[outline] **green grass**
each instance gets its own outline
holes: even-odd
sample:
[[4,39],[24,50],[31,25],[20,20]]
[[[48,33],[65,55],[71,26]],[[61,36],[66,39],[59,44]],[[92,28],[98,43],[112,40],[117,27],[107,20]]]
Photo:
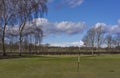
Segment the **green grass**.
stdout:
[[80,68],[78,73],[77,66],[77,56],[33,56],[20,58],[6,59],[1,59],[0,62],[0,78],[120,78],[120,55],[103,55],[99,56],[81,56],[80,61]]

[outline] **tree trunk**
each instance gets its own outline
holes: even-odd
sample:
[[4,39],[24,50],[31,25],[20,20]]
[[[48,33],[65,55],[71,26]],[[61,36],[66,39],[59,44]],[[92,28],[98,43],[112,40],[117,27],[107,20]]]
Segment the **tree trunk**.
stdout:
[[3,56],[6,56],[6,52],[5,47],[4,36],[2,39],[2,46],[3,52]]
[[24,23],[20,25],[19,32],[19,56],[21,56],[22,48],[22,34],[24,27],[26,23],[24,21]]
[[6,25],[4,25],[3,33],[2,40],[2,46],[3,52],[3,56],[6,56],[6,52],[5,45],[5,33]]
[[22,33],[20,31],[19,43],[19,56],[21,56],[22,48]]

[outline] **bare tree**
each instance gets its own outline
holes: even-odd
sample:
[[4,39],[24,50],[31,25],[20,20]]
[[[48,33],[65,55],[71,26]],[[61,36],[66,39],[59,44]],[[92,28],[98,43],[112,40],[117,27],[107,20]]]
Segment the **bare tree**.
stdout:
[[89,43],[92,48],[96,47],[95,46],[95,33],[96,35],[95,30],[96,29],[92,28],[88,31],[88,35],[89,37],[88,38],[90,39]]
[[47,0],[0,0],[0,25],[2,29],[2,41],[3,55],[6,55],[5,44],[5,38],[7,25],[18,24],[19,26],[19,43],[20,41],[19,48],[19,52],[21,56],[21,52],[22,48],[21,50],[22,40],[22,34],[23,30],[26,25],[26,23],[30,22],[32,19],[43,16],[44,13],[47,12],[47,8],[46,4]]
[[43,30],[42,32],[41,28],[36,27],[35,30],[35,34],[34,32],[35,35],[35,49],[38,50],[38,48],[36,48],[36,46],[40,46],[40,43],[42,39],[43,35]]
[[96,33],[94,28],[90,28],[87,32],[83,39],[84,42],[86,46],[93,48],[92,49],[92,56],[93,54],[93,50],[95,46],[95,37]]
[[116,34],[115,39],[117,45],[116,46],[120,48],[120,34]]
[[0,44],[2,44],[2,27],[0,25]]
[[85,43],[86,47],[91,47],[92,49],[92,53],[93,55],[93,50],[95,47],[100,48],[101,46],[104,42],[104,36],[105,34],[102,28],[102,26],[98,26],[100,27],[93,27],[89,29],[83,39],[84,43]]
[[105,42],[106,43],[108,48],[112,48],[113,40],[113,39],[112,35],[108,34],[110,35],[106,35]]
[[3,53],[4,57],[6,55],[5,42],[5,33],[7,25],[12,23],[16,12],[16,8],[15,10],[17,0],[0,0],[0,26],[4,27],[3,28],[2,33],[2,43]]
[[[27,26],[27,27],[25,27],[25,29],[23,30],[23,37],[24,37],[24,40],[27,40],[28,45],[30,47],[31,43],[33,45],[34,44],[34,51],[36,51],[37,52],[38,51],[38,48],[37,48],[39,46],[43,36],[43,31],[41,30],[41,27],[38,27],[38,26],[37,27],[35,22],[34,23],[33,22],[31,26]],[[30,48],[29,48],[30,49]]]
[[46,4],[47,0],[20,0],[18,6],[18,17],[19,31],[19,55],[21,55],[21,52],[22,48],[21,50],[22,43],[23,31],[26,25],[26,23],[31,22],[32,19],[35,18],[43,16],[44,12],[48,11],[47,10]]
[[97,45],[98,50],[104,42],[105,38],[104,40],[105,33],[102,28],[102,26],[98,26],[100,27],[95,28],[95,42]]
[[82,40],[84,43],[85,47],[90,47],[89,38],[89,36],[87,35],[85,35]]
[[115,36],[116,46],[117,50],[120,52],[120,33],[119,33]]

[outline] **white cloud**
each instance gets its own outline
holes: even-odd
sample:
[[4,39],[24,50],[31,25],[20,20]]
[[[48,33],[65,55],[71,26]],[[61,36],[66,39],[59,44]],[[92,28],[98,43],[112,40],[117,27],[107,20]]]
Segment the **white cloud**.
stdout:
[[97,28],[101,27],[104,28],[107,26],[105,23],[96,23],[94,27]]
[[84,46],[84,42],[82,41],[78,42],[69,42],[57,43],[50,44],[50,46],[54,46],[63,47],[75,46],[80,47]]
[[[60,7],[66,6],[72,8],[76,7],[81,5],[85,0],[58,0],[58,2],[56,2],[56,7],[58,8],[62,8]],[[55,2],[55,0],[48,0],[49,3]]]
[[97,29],[101,28],[102,32],[109,32],[105,30],[107,29],[107,25],[104,23],[98,23],[100,22],[96,23],[93,27],[95,29]]
[[114,34],[115,33],[120,33],[120,26],[118,25],[114,25],[108,28],[109,31],[107,31]]
[[[45,19],[41,18],[43,19],[37,18],[39,19],[35,19],[37,23],[37,26],[40,26],[44,32],[45,35],[54,34],[71,34],[69,35],[74,34],[76,34],[81,33],[86,26],[86,23],[84,22],[71,22],[67,21],[57,22],[53,23],[48,21],[48,20],[44,18]],[[42,19],[42,23],[41,21]]]
[[67,5],[70,6],[72,8],[79,6],[85,1],[83,0],[64,0],[65,4],[69,4]]
[[36,25],[39,26],[45,24],[49,23],[48,22],[48,20],[44,18],[36,18],[38,19],[33,19],[33,22],[36,22]]
[[106,33],[117,34],[115,33],[120,33],[120,20],[118,20],[118,24],[114,25],[108,25],[104,23],[96,23],[94,27],[97,28],[101,26],[104,32],[105,30]]
[[[85,28],[86,27],[86,23],[84,22],[75,22],[67,21],[55,22],[51,22],[47,20],[49,19],[41,18],[37,18],[39,19],[35,19],[32,21],[36,21],[36,25],[41,28],[42,28],[42,29],[44,33],[44,35],[57,34],[69,34],[69,35],[81,33]],[[110,25],[103,23],[99,23],[99,22],[94,25],[94,28],[97,28],[101,26],[103,31],[105,31],[107,33],[111,33],[115,34],[116,33],[120,33],[120,20],[118,20],[118,24],[114,25]]]
[[[43,31],[44,35],[47,35],[45,36],[52,34],[68,34],[69,35],[81,33],[85,28],[86,27],[86,23],[84,22],[71,22],[67,21],[57,22],[53,22],[53,23],[48,21],[47,19],[43,18],[36,18],[38,19],[34,19],[31,23],[26,23],[26,25],[24,29],[23,33],[25,33],[25,34],[30,32],[33,31],[34,31],[36,25],[38,27],[36,28],[41,28]],[[11,33],[12,34],[17,35],[19,30],[18,26],[17,25],[13,27],[8,26],[10,27],[7,29],[7,33]],[[34,22],[36,22],[35,24],[34,26]]]

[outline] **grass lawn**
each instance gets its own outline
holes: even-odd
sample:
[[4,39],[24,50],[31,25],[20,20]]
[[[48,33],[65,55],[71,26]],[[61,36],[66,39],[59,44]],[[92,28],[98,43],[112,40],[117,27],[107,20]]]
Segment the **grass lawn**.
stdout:
[[32,56],[20,58],[6,59],[0,59],[0,78],[120,78],[120,55],[103,55],[99,56],[81,56],[80,61],[80,68],[78,73],[77,68],[77,56]]

